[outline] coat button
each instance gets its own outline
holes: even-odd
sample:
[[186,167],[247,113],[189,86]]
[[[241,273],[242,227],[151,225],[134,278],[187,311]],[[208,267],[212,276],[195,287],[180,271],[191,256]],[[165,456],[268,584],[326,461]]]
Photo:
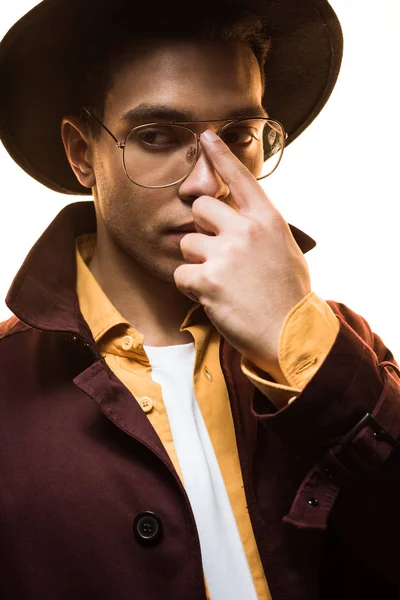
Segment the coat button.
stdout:
[[312,497],[308,499],[308,504],[312,506],[313,507],[317,507],[319,506],[319,502],[316,498]]
[[148,545],[158,543],[162,536],[162,522],[160,518],[151,511],[146,511],[139,514],[135,519],[133,525],[133,530],[136,537],[142,544]]

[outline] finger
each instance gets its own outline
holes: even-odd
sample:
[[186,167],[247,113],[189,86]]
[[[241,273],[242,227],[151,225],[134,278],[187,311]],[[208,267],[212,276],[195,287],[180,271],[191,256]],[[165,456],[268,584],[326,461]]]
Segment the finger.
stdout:
[[181,239],[180,246],[182,254],[185,260],[191,263],[196,263],[200,264],[211,258],[217,251],[217,242],[216,237],[200,233],[189,233]]
[[229,187],[233,198],[241,211],[255,212],[262,208],[276,211],[276,209],[256,179],[246,167],[230,150],[220,137],[209,129],[202,133],[200,138],[201,144],[208,157],[217,171]]
[[240,228],[240,223],[243,218],[235,209],[222,201],[209,196],[201,196],[195,200],[192,206],[192,213],[195,224],[201,231],[212,233],[216,235],[226,231],[236,231]]
[[180,291],[193,300],[201,303],[201,300],[203,293],[201,286],[202,278],[201,270],[203,266],[190,264],[182,264],[174,272],[174,278],[176,286]]

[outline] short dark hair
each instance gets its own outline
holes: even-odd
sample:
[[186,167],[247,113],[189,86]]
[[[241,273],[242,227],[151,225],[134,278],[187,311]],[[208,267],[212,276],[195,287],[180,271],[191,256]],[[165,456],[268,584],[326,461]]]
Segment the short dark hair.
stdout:
[[[267,25],[258,14],[247,9],[236,9],[229,12],[220,10],[197,21],[188,17],[165,14],[161,16],[157,14],[157,21],[154,25],[150,20],[148,31],[139,30],[131,24],[126,16],[122,20],[113,15],[112,28],[106,23],[99,29],[95,39],[90,43],[83,61],[86,66],[79,95],[79,103],[102,121],[104,114],[105,100],[108,92],[112,87],[115,75],[122,66],[134,55],[135,45],[150,37],[175,40],[186,40],[240,42],[247,44],[257,59],[260,69],[263,89],[265,85],[264,69],[271,43],[267,30]],[[92,136],[96,139],[101,128],[95,119],[91,119],[82,114],[81,117],[86,121]],[[144,22],[142,14],[142,21],[136,13],[134,22]]]

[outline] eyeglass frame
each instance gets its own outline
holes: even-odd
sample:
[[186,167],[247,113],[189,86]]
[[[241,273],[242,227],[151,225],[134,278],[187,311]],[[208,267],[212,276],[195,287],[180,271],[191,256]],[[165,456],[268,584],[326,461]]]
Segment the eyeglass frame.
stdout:
[[[88,116],[96,121],[112,138],[115,142],[117,148],[123,150],[122,160],[124,171],[131,183],[140,187],[151,189],[161,189],[173,186],[184,181],[195,168],[199,155],[200,134],[194,131],[186,124],[199,123],[216,123],[229,121],[217,133],[218,137],[227,128],[234,123],[246,120],[261,120],[278,124],[282,131],[283,135],[283,141],[282,148],[278,162],[272,171],[266,175],[256,179],[259,181],[271,175],[277,168],[281,161],[285,147],[285,142],[289,137],[283,126],[279,121],[265,117],[244,117],[229,120],[225,119],[211,120],[213,121],[203,120],[193,121],[171,122],[155,122],[147,123],[133,127],[127,134],[123,142],[119,141],[117,138],[97,116],[91,113],[86,107],[82,107],[82,111]],[[174,182],[166,185],[150,186],[138,183],[132,180],[127,171],[125,160],[125,152],[127,140],[134,130],[144,127],[151,126],[160,124],[167,125],[177,125],[191,131],[195,137],[196,141],[196,159],[193,164],[188,173]]]

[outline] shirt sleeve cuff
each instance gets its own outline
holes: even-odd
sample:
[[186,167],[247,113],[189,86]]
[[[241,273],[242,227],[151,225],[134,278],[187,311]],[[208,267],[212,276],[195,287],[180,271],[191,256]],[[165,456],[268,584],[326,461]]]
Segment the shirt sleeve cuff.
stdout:
[[260,369],[249,360],[242,356],[241,361],[241,367],[242,371],[259,390],[279,409],[283,408],[294,400],[301,391],[302,390],[274,382],[270,379],[268,373]]
[[290,312],[285,319],[281,332],[279,344],[279,364],[282,372],[290,385],[303,390],[325,360],[337,337],[340,326],[339,320],[327,303],[313,292],[309,292]]
[[280,336],[279,347],[279,366],[289,385],[279,384],[272,380],[268,374],[260,369],[246,358],[242,357],[241,362],[241,370],[263,394],[268,397],[279,410],[296,399],[297,395],[303,390],[325,360],[335,341],[339,331],[340,324],[338,319],[328,304],[313,292],[310,292],[292,309],[285,319]]

